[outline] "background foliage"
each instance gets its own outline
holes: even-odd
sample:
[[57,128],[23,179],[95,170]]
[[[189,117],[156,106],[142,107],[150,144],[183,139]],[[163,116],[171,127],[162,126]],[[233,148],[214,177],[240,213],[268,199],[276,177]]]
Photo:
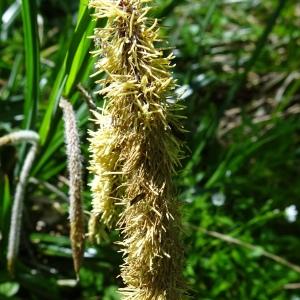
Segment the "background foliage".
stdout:
[[[153,15],[162,19],[163,27],[162,31],[176,55],[175,75],[179,85],[177,92],[186,104],[186,127],[189,131],[185,137],[189,149],[183,163],[183,168],[176,179],[179,195],[183,203],[187,262],[184,274],[191,287],[192,299],[216,299],[295,300],[300,299],[299,285],[291,285],[299,281],[300,259],[299,220],[287,213],[297,209],[300,195],[300,101],[300,3],[296,0],[158,0]],[[20,257],[15,278],[10,278],[5,269],[5,258],[10,212],[16,180],[24,157],[25,148],[9,146],[0,148],[0,299],[119,299],[115,289],[122,284],[117,276],[121,257],[114,242],[118,239],[118,233],[110,233],[108,241],[98,246],[86,244],[85,259],[78,284],[73,273],[68,232],[68,216],[66,163],[61,116],[58,101],[62,94],[74,104],[79,122],[86,167],[88,156],[87,149],[88,109],[76,86],[80,82],[91,93],[99,89],[89,77],[93,69],[93,59],[88,52],[93,46],[89,38],[97,24],[90,18],[85,1],[27,0],[20,1],[0,0],[0,136],[19,128],[30,128],[39,132],[42,144],[27,188]],[[90,209],[89,177],[85,173],[84,209]],[[95,101],[101,106],[101,98]]]

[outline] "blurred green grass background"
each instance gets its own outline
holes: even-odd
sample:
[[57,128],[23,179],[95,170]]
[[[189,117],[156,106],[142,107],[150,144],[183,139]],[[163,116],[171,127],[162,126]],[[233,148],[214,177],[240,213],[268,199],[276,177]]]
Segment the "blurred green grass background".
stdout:
[[[300,3],[296,0],[157,0],[152,15],[161,19],[163,34],[176,55],[174,75],[178,80],[177,93],[186,106],[186,138],[188,149],[181,170],[175,180],[182,204],[185,230],[186,260],[185,277],[191,288],[191,299],[292,300],[300,299],[300,225],[297,215],[300,196]],[[92,40],[87,38],[96,26],[103,26],[105,22],[97,24],[91,18],[86,1],[28,0],[19,1],[0,0],[0,136],[17,129],[30,128],[39,132],[42,145],[32,171],[26,194],[20,254],[15,278],[11,278],[4,269],[10,212],[16,180],[24,157],[25,148],[10,146],[0,148],[0,299],[97,299],[112,300],[119,299],[115,289],[123,284],[118,276],[121,257],[114,242],[119,239],[116,232],[109,234],[109,240],[98,246],[87,244],[83,266],[80,275],[80,282],[76,283],[73,271],[68,233],[68,204],[65,199],[68,192],[62,118],[57,104],[62,95],[71,101],[76,111],[82,139],[82,149],[85,158],[84,165],[88,165],[87,130],[90,126],[87,106],[77,88],[79,82],[92,94],[99,89],[89,76],[93,71],[94,59],[88,54],[93,48]],[[85,210],[90,210],[89,176],[86,171],[84,197]],[[49,185],[59,190],[62,194],[49,189]],[[97,104],[102,105],[102,99],[95,97]]]

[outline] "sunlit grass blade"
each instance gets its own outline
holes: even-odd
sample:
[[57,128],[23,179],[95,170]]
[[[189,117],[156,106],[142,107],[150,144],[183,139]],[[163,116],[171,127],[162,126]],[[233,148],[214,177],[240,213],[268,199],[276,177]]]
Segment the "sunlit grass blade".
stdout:
[[24,31],[25,62],[26,70],[26,82],[24,112],[24,120],[23,127],[28,128],[34,127],[33,125],[36,117],[40,91],[39,89],[40,75],[40,67],[39,44],[39,38],[37,26],[37,12],[36,1],[24,0],[22,2],[22,15]]
[[56,78],[49,98],[49,102],[47,110],[45,114],[39,131],[41,144],[43,145],[46,141],[51,124],[52,120],[57,109],[58,102],[61,96],[67,77],[65,73],[65,66],[63,66],[60,70]]
[[78,13],[79,19],[81,18],[84,13],[86,8],[88,4],[88,1],[86,0],[80,0]]
[[[77,83],[76,80],[77,74],[79,71],[84,73],[89,64],[82,65],[85,56],[88,52],[89,46],[91,42],[87,37],[87,32],[91,32],[95,24],[88,15],[88,9],[86,6],[86,9],[78,23],[77,28],[74,33],[69,47],[68,47],[66,55],[65,60],[59,72],[49,98],[49,104],[40,129],[41,144],[44,145],[48,137],[49,132],[57,111],[58,102],[62,94],[70,98],[71,94],[70,93],[73,88]],[[66,85],[66,90],[64,94],[63,92],[65,87]]]
[[78,73],[82,66],[86,55],[88,54],[88,50],[91,43],[91,39],[87,38],[92,34],[95,27],[95,21],[92,21],[90,17],[89,10],[86,8],[82,15],[81,20],[77,27],[71,44],[66,63],[66,71],[69,75],[65,86],[64,95],[65,97],[69,97],[72,90],[76,85],[76,80]]

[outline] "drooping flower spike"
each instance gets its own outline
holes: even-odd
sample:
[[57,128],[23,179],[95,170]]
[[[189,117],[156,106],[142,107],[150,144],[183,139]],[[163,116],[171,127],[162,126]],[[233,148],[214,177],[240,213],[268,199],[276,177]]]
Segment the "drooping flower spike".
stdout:
[[64,130],[65,136],[66,150],[68,161],[67,163],[69,176],[69,208],[70,230],[70,237],[74,269],[78,279],[79,277],[79,272],[83,256],[84,248],[84,218],[82,206],[82,159],[80,147],[80,139],[77,126],[75,113],[70,102],[62,98],[60,101],[60,106],[63,112],[63,117],[65,129]]
[[1,137],[0,138],[0,147],[8,144],[26,142],[32,144],[27,154],[21,170],[18,183],[16,187],[12,209],[10,225],[8,241],[7,258],[7,268],[10,274],[14,276],[14,269],[16,260],[18,255],[20,243],[20,237],[21,233],[23,212],[25,191],[29,176],[30,171],[34,162],[38,149],[39,140],[39,136],[36,132],[29,130],[19,130],[21,131],[14,132]]

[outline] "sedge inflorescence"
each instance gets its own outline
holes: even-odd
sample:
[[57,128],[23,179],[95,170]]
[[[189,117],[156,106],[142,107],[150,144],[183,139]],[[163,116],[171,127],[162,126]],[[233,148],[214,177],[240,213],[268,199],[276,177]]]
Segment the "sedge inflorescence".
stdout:
[[185,299],[184,286],[181,276],[183,257],[183,250],[180,242],[181,230],[179,207],[171,180],[181,156],[182,141],[177,137],[182,131],[179,112],[182,108],[172,97],[176,84],[171,72],[173,55],[164,56],[164,49],[156,47],[161,42],[156,19],[152,20],[147,15],[149,11],[148,0],[90,0],[89,6],[95,9],[94,17],[99,18],[108,18],[106,27],[95,30],[94,39],[98,47],[93,53],[98,59],[96,65],[96,74],[104,72],[106,77],[98,81],[102,88],[99,92],[106,100],[101,113],[95,112],[96,131],[91,132],[90,149],[92,158],[90,169],[94,176],[91,186],[93,197],[93,208],[90,221],[90,236],[97,235],[97,224],[99,220],[109,227],[120,229],[123,239],[121,244],[125,262],[121,267],[121,276],[125,285],[120,291],[124,299],[149,300],[174,300]]

